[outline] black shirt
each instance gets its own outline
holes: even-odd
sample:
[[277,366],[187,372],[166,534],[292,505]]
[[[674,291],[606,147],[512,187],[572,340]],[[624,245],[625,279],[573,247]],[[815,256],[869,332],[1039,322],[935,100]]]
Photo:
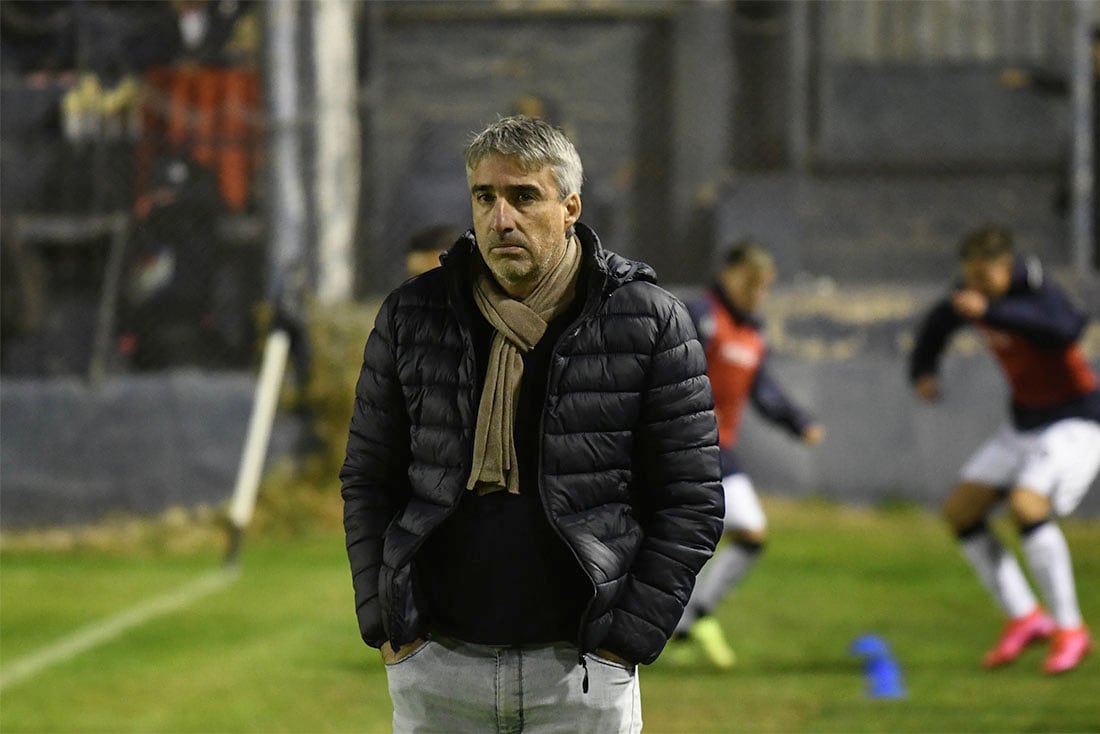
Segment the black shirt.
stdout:
[[[535,644],[578,640],[580,615],[594,591],[570,549],[551,526],[540,497],[538,482],[540,419],[545,402],[550,361],[556,342],[579,315],[583,303],[584,281],[583,275],[573,305],[551,322],[539,343],[523,357],[524,369],[516,412],[514,432],[520,477],[519,495],[501,491],[479,496],[475,491],[464,491],[456,510],[427,541],[416,558],[416,568],[432,629],[467,642],[483,644]],[[484,381],[493,330],[470,299],[472,333],[479,375],[478,397]]]

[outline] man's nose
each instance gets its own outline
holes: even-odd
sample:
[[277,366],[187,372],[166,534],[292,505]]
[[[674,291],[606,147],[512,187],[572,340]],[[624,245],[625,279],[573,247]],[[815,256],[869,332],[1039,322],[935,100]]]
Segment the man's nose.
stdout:
[[511,231],[514,227],[513,209],[507,200],[502,197],[496,201],[493,209],[490,223],[493,230],[499,232]]

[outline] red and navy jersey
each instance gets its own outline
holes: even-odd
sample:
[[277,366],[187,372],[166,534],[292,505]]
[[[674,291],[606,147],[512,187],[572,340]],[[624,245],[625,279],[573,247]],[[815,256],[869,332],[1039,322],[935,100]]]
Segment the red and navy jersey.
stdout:
[[[1000,365],[1010,386],[1012,415],[1015,426],[1021,430],[1033,429],[1067,418],[1079,417],[1100,421],[1100,393],[1097,388],[1097,379],[1084,356],[1078,340],[1087,323],[1087,316],[1073,304],[1063,291],[1045,277],[1038,261],[1033,259],[1016,259],[1010,288],[1004,295],[990,302],[985,315],[972,323],[982,332],[988,346]],[[955,312],[949,297],[936,304],[921,324],[910,362],[910,378],[914,381],[923,375],[934,375],[949,339],[956,330],[971,321]]]
[[738,311],[725,297],[719,286],[714,285],[703,300],[689,307],[707,357],[707,370],[714,398],[720,445],[723,449],[731,449],[736,443],[744,405],[749,399],[764,417],[799,436],[811,421],[810,417],[791,402],[771,376],[766,364],[767,349],[760,322],[751,315]]

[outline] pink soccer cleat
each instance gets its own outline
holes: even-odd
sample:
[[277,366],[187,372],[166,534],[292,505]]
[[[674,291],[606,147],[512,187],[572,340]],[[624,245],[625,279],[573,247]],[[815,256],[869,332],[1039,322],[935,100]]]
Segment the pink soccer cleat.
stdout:
[[1058,629],[1054,634],[1048,656],[1044,662],[1042,670],[1047,674],[1057,674],[1071,670],[1079,664],[1092,649],[1092,641],[1090,633],[1085,626],[1074,629]]
[[1015,661],[1030,643],[1049,638],[1055,633],[1056,624],[1039,606],[1026,616],[1009,620],[1005,625],[1001,635],[994,647],[985,654],[982,661],[984,667],[992,669]]

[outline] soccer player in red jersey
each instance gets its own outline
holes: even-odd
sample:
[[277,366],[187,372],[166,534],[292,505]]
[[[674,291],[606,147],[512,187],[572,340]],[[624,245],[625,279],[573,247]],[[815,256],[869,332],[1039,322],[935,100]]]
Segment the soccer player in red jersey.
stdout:
[[749,477],[738,466],[733,450],[737,442],[740,420],[746,403],[751,401],[761,415],[812,446],[822,442],[824,429],[786,397],[766,367],[767,350],[760,319],[757,314],[776,276],[773,258],[758,244],[745,240],[731,246],[717,280],[700,303],[688,304],[707,357],[707,371],[714,397],[722,459],[723,486],[725,497],[724,542],[716,554],[703,569],[674,636],[672,658],[681,654],[686,637],[696,640],[715,667],[729,668],[736,658],[712,612],[756,563],[766,539],[766,518]]
[[[921,324],[910,362],[910,377],[919,398],[932,402],[940,397],[937,366],[949,339],[958,328],[969,324],[981,331],[1010,384],[1012,417],[963,465],[959,482],[944,504],[944,517],[958,538],[964,555],[1008,618],[1000,638],[982,660],[988,669],[1014,662],[1028,644],[1050,638],[1050,647],[1042,670],[1053,675],[1076,667],[1093,646],[1078,605],[1070,551],[1055,518],[1073,512],[1100,469],[1100,391],[1078,342],[1088,319],[1044,273],[1037,260],[1015,256],[1011,233],[993,225],[966,234],[960,246],[962,277],[952,293],[934,306]],[[1007,550],[988,526],[989,515],[1004,500],[1020,532],[1022,553],[1039,588],[1046,609],[1035,596],[1014,554]]]

